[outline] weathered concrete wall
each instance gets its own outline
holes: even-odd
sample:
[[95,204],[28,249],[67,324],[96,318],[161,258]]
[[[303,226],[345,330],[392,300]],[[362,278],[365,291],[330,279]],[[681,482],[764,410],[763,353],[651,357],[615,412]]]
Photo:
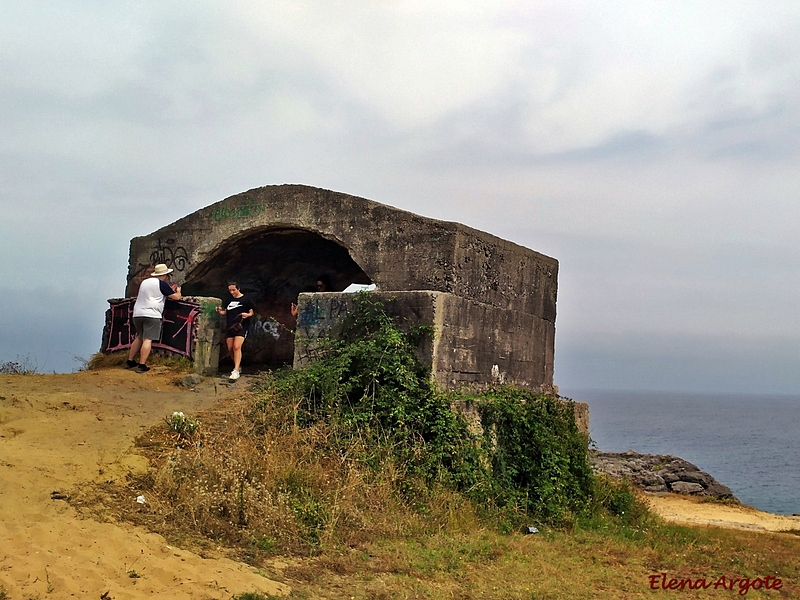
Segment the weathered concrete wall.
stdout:
[[555,328],[553,323],[537,316],[513,310],[506,310],[449,294],[437,294],[436,299],[436,312],[435,323],[442,343],[437,346],[434,363],[436,370],[441,373],[447,373],[445,387],[451,388],[470,383],[507,383],[549,388],[553,381],[553,355]]
[[289,309],[300,293],[312,291],[319,275],[329,279],[331,291],[340,291],[351,283],[374,283],[381,292],[423,290],[445,294],[438,298],[435,314],[442,338],[449,341],[435,356],[437,373],[448,373],[448,386],[484,380],[487,364],[498,365],[496,377],[535,387],[552,385],[552,376],[558,265],[556,260],[492,235],[455,223],[430,219],[355,196],[299,185],[283,185],[254,189],[217,202],[152,233],[131,240],[126,295],[132,297],[155,263],[165,263],[174,269],[174,278],[188,295],[226,297],[227,281],[233,278],[256,303],[255,327],[246,343],[244,359],[268,366],[293,362],[295,320]]
[[[552,379],[552,343],[554,329],[551,323],[522,313],[500,309],[446,293],[429,291],[409,291],[405,292],[371,292],[373,297],[383,303],[388,313],[397,319],[400,324],[433,326],[435,335],[423,338],[416,352],[423,362],[430,365],[434,379],[445,389],[454,389],[466,385],[487,385],[495,383],[511,383],[550,391]],[[353,306],[353,294],[335,293],[303,293],[299,298],[300,312],[296,334],[294,365],[299,368],[316,358],[316,339],[336,334],[341,320]]]
[[260,187],[234,196],[200,210],[147,236],[134,238],[131,243],[128,277],[128,295],[155,262],[165,262],[176,270],[176,280],[180,283],[202,279],[208,261],[249,236],[270,231],[298,229],[314,232],[346,249],[353,260],[374,284],[384,290],[427,290],[444,291],[498,307],[523,311],[554,322],[558,264],[556,260],[497,237],[456,223],[433,220],[355,196],[298,185]]

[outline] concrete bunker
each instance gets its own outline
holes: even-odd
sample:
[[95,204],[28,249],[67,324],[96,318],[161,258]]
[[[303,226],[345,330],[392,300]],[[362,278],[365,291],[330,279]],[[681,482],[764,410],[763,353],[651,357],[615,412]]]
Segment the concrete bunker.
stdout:
[[[430,362],[434,378],[445,388],[502,381],[544,390],[552,389],[558,263],[555,259],[458,223],[430,219],[363,198],[301,185],[259,187],[217,202],[156,231],[131,241],[126,296],[133,297],[156,263],[167,263],[197,310],[188,307],[174,328],[188,335],[190,320],[194,329],[190,337],[198,348],[201,340],[205,349],[185,353],[194,359],[198,371],[216,371],[220,338],[212,307],[226,296],[227,281],[234,280],[257,301],[257,317],[244,348],[245,359],[256,366],[299,365],[309,358],[296,352],[295,338],[312,338],[335,330],[335,323],[350,304],[341,292],[349,283],[376,284],[377,294],[397,309],[398,317],[417,324],[433,325],[436,334],[423,354]],[[332,284],[329,293],[313,292],[318,276],[326,275]],[[113,341],[104,342],[106,350],[124,346],[124,335],[115,330]],[[303,313],[297,323],[290,313],[290,305],[299,297]],[[117,310],[117,322],[124,324],[124,310]]]

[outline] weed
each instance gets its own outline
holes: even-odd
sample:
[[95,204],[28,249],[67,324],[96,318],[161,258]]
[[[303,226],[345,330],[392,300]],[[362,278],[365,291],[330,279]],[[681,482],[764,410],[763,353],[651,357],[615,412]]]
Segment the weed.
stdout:
[[[428,328],[404,331],[384,312],[380,303],[369,298],[369,294],[357,294],[354,300],[355,307],[345,319],[339,338],[323,344],[320,353],[323,357],[303,370],[279,372],[262,388],[266,396],[277,396],[280,401],[294,407],[291,425],[308,427],[323,423],[331,429],[332,451],[356,454],[359,461],[369,468],[378,469],[389,460],[398,471],[399,483],[409,495],[419,495],[435,480],[446,479],[463,490],[476,483],[476,473],[481,467],[478,451],[462,416],[451,408],[449,400],[433,386],[429,368],[421,364],[414,351],[415,340],[430,333]],[[271,409],[275,402],[271,399],[265,402],[263,409]]]
[[164,354],[156,353],[154,355],[156,359],[154,362],[155,365],[162,366],[178,373],[186,373],[194,371],[194,364],[192,360],[186,356],[169,353],[164,350]]
[[604,511],[612,516],[620,518],[622,522],[628,524],[637,523],[648,517],[648,508],[640,494],[629,481],[622,479],[616,479],[601,475],[596,475],[593,480],[592,493],[590,498],[591,508],[590,513],[599,514]]
[[258,540],[254,539],[252,542],[257,548],[268,553],[275,553],[278,549],[278,544],[276,540],[265,536],[261,536]]
[[275,596],[271,594],[263,594],[259,592],[246,592],[241,594],[235,595],[232,598],[232,600],[274,600],[282,597],[280,596]]
[[88,359],[87,364],[87,369],[91,370],[96,369],[107,368],[121,366],[125,361],[127,359],[128,353],[124,351],[111,353],[97,352]]
[[130,566],[126,566],[126,572],[129,578],[133,579],[137,579],[142,577],[142,575],[133,569],[135,565],[144,554],[144,550],[142,549],[140,554],[133,562]]
[[89,366],[89,360],[79,355],[72,354],[72,358],[73,362],[77,363],[77,367],[74,370],[74,372],[79,372],[88,370]]
[[36,365],[32,363],[29,357],[21,359],[18,356],[16,361],[7,361],[0,364],[0,374],[5,375],[29,375],[38,373],[38,369]]
[[183,441],[191,439],[202,423],[198,420],[185,416],[183,412],[176,411],[170,416],[164,418],[170,431],[177,435],[178,439]]
[[576,513],[585,508],[592,488],[592,475],[588,460],[586,437],[579,432],[575,423],[573,404],[551,396],[537,394],[505,385],[470,398],[478,407],[484,432],[484,447],[491,463],[490,494],[493,501],[501,506],[515,506],[524,514],[533,515],[545,521],[558,524],[566,522]]

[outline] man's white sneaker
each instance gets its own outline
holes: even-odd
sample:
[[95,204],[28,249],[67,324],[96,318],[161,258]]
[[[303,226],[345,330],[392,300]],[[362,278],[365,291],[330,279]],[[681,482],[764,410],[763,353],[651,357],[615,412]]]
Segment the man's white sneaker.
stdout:
[[233,370],[230,375],[229,379],[234,380],[235,380],[239,379],[240,375],[240,372],[236,370]]

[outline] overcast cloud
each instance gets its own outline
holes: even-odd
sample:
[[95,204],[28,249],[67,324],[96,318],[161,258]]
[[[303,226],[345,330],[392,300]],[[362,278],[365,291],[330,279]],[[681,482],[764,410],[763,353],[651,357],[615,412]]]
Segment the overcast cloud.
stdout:
[[69,371],[99,348],[106,299],[124,293],[129,241],[223,198],[263,184],[302,183],[358,195],[437,218],[462,222],[558,258],[560,265],[555,382],[566,392],[583,388],[800,393],[800,320],[795,315],[800,289],[800,168],[800,6],[793,0],[754,3],[737,0],[667,3],[654,1],[330,2],[63,2],[56,4],[0,1],[0,361],[26,359],[45,371]]

